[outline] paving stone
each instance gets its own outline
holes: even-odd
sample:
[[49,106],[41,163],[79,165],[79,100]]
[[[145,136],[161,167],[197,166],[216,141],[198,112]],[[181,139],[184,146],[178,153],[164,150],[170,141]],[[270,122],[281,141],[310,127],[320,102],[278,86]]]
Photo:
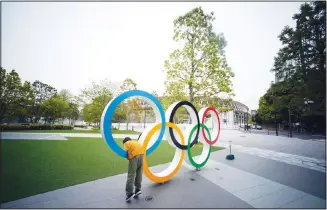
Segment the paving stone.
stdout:
[[281,207],[282,208],[308,208],[306,209],[312,208],[318,208],[325,209],[326,207],[326,200],[321,199],[314,196],[309,195],[302,197],[302,198],[289,203]]
[[288,187],[284,189],[252,200],[248,201],[249,204],[256,208],[278,208],[288,203],[297,200],[306,195],[308,195],[303,192]]
[[247,202],[260,197],[279,191],[285,188],[286,186],[273,182],[269,182],[258,186],[245,189],[235,192],[233,194],[245,201]]

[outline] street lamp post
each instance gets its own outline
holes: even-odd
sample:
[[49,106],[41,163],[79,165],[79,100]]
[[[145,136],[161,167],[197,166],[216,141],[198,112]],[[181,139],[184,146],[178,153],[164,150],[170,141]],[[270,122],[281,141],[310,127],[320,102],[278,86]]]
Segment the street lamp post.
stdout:
[[[278,131],[277,116],[277,112],[275,107],[274,106],[274,111],[275,125],[276,136],[278,136]],[[275,105],[275,96],[274,92],[272,92],[273,98],[273,105]],[[271,85],[275,84],[273,83],[275,82],[271,81]]]
[[289,119],[289,135],[291,139],[292,137],[292,125],[291,118],[291,114],[290,103],[288,107]]
[[[310,113],[311,112],[309,104],[314,104],[314,101],[310,100],[306,98],[304,98],[304,104],[306,105],[309,112]],[[302,128],[302,125],[301,126]]]
[[249,129],[248,126],[248,115],[249,117],[248,113],[249,109],[247,107],[247,112],[246,117],[247,115],[247,122],[246,120],[247,124],[247,131]]

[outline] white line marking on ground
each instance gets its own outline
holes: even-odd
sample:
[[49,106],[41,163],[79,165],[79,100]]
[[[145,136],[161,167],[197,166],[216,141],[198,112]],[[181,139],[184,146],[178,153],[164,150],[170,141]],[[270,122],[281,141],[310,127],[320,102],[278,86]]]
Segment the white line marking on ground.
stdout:
[[48,136],[37,138],[35,138],[39,140],[43,139],[47,139],[52,137],[56,137],[58,135],[52,135]]
[[[285,153],[264,149],[255,148],[251,147],[247,147],[239,145],[233,145],[232,143],[232,150],[256,156],[262,157],[268,159],[275,160],[281,162],[306,168],[326,173],[326,160],[296,155]],[[214,145],[216,146],[220,146],[224,147],[229,148],[229,144],[220,142]]]

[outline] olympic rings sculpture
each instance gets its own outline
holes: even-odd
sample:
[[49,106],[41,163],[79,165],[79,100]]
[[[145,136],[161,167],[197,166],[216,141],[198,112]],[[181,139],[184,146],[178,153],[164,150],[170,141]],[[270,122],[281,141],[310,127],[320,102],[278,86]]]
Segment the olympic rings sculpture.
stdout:
[[[177,102],[169,106],[166,112],[165,112],[158,99],[149,93],[141,90],[131,90],[123,93],[112,99],[107,105],[102,113],[101,122],[101,132],[105,141],[111,150],[119,156],[123,158],[127,158],[127,152],[116,143],[111,130],[112,119],[115,110],[121,102],[130,97],[142,97],[151,107],[155,114],[155,125],[145,128],[138,141],[142,144],[145,152],[143,160],[143,170],[145,175],[154,182],[161,183],[168,181],[176,174],[182,165],[184,160],[186,164],[193,165],[196,169],[203,167],[209,159],[211,151],[211,145],[215,144],[218,140],[220,132],[220,119],[217,110],[212,107],[207,107],[203,108],[198,112],[192,103],[185,101]],[[176,147],[176,149],[174,157],[168,168],[158,173],[152,173],[149,168],[147,162],[147,155],[150,155],[160,144],[163,139],[166,139],[170,145]],[[175,124],[173,123],[173,119],[176,112],[179,107],[184,107],[189,114],[190,115],[192,124],[187,124],[187,127],[184,132]],[[198,142],[203,142],[203,149],[201,155],[197,158],[192,159],[191,148]],[[208,114],[211,114],[212,118],[213,127],[212,132],[215,136],[213,141],[209,129],[205,124],[205,119]],[[185,134],[189,134],[187,140],[184,139]],[[185,150],[187,150],[187,156],[185,156]],[[158,136],[156,133],[160,131]]]

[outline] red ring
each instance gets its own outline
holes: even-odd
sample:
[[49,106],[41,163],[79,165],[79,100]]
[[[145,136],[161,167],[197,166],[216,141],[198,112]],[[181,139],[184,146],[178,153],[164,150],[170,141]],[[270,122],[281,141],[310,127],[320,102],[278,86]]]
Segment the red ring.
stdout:
[[214,141],[210,141],[206,136],[204,129],[203,127],[202,129],[202,133],[206,142],[210,145],[211,145],[215,144],[218,140],[220,133],[220,120],[219,115],[216,109],[212,107],[208,107],[210,108],[207,108],[204,112],[202,119],[202,124],[204,124],[204,122],[206,115],[209,111],[213,111],[216,115],[218,120],[219,127],[218,132],[218,134]]

